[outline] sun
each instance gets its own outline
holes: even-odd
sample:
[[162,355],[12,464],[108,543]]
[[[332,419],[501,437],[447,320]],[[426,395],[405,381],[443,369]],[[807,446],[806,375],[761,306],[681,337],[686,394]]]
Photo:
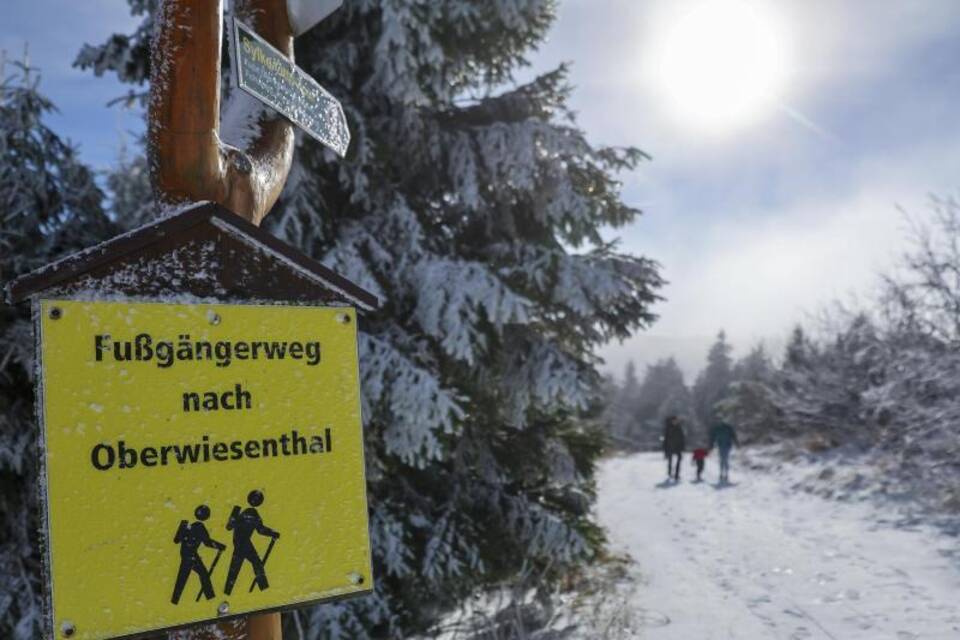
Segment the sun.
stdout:
[[786,81],[784,35],[778,20],[760,5],[742,0],[703,0],[695,3],[683,2],[679,11],[665,18],[659,41],[654,44],[650,57],[655,91],[662,97],[665,109],[683,124],[702,130],[718,132],[731,131],[756,120],[778,103]]

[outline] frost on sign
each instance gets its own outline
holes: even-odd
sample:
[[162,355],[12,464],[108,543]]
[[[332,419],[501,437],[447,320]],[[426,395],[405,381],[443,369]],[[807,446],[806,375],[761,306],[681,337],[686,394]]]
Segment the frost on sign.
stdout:
[[342,157],[346,154],[350,140],[350,134],[341,104],[312,78],[279,51],[257,35],[254,31],[234,18],[233,25],[237,80],[239,87],[278,111],[320,142],[333,150]]
[[369,591],[372,586],[361,432],[355,312],[350,307],[271,306],[248,304],[182,304],[45,299],[39,302],[48,549],[53,624],[59,636],[89,640],[137,634],[232,615],[268,610]]

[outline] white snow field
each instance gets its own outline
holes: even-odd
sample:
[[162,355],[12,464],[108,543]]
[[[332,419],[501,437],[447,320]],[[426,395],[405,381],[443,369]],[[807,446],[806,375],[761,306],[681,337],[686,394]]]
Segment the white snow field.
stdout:
[[895,528],[884,508],[863,503],[844,503],[790,490],[791,480],[772,473],[745,469],[734,451],[731,469],[732,487],[717,488],[715,456],[708,458],[705,482],[695,485],[688,454],[679,484],[665,483],[666,465],[661,454],[646,453],[606,460],[599,476],[598,516],[608,531],[613,552],[627,552],[635,561],[640,587],[630,595],[629,607],[643,638],[655,640],[798,640],[802,639],[863,640],[960,639],[960,573],[947,554],[957,549],[957,540],[924,528]]

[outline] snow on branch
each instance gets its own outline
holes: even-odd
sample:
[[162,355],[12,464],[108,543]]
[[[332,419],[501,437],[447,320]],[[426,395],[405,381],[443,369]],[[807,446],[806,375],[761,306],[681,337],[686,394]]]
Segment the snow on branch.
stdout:
[[526,323],[530,301],[514,293],[483,264],[438,259],[421,262],[411,273],[414,282],[418,283],[418,295],[414,316],[425,333],[437,339],[445,352],[450,356],[472,364],[487,342],[482,323],[490,323],[499,331],[507,323]]
[[363,333],[360,337],[361,387],[363,392],[364,416],[367,421],[380,421],[381,415],[387,425],[384,431],[385,447],[388,453],[397,456],[408,465],[422,468],[429,460],[441,458],[442,452],[436,432],[452,433],[457,423],[465,414],[454,394],[443,387],[437,378],[427,369],[418,366],[386,340]]

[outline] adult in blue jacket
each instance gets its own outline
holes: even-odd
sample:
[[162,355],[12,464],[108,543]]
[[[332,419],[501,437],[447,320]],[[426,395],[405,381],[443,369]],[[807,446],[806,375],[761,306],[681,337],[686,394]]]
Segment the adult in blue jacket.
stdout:
[[736,431],[733,426],[722,420],[718,420],[710,430],[710,449],[717,448],[719,453],[720,469],[720,482],[725,483],[729,482],[729,458],[731,449],[735,445],[739,447]]

